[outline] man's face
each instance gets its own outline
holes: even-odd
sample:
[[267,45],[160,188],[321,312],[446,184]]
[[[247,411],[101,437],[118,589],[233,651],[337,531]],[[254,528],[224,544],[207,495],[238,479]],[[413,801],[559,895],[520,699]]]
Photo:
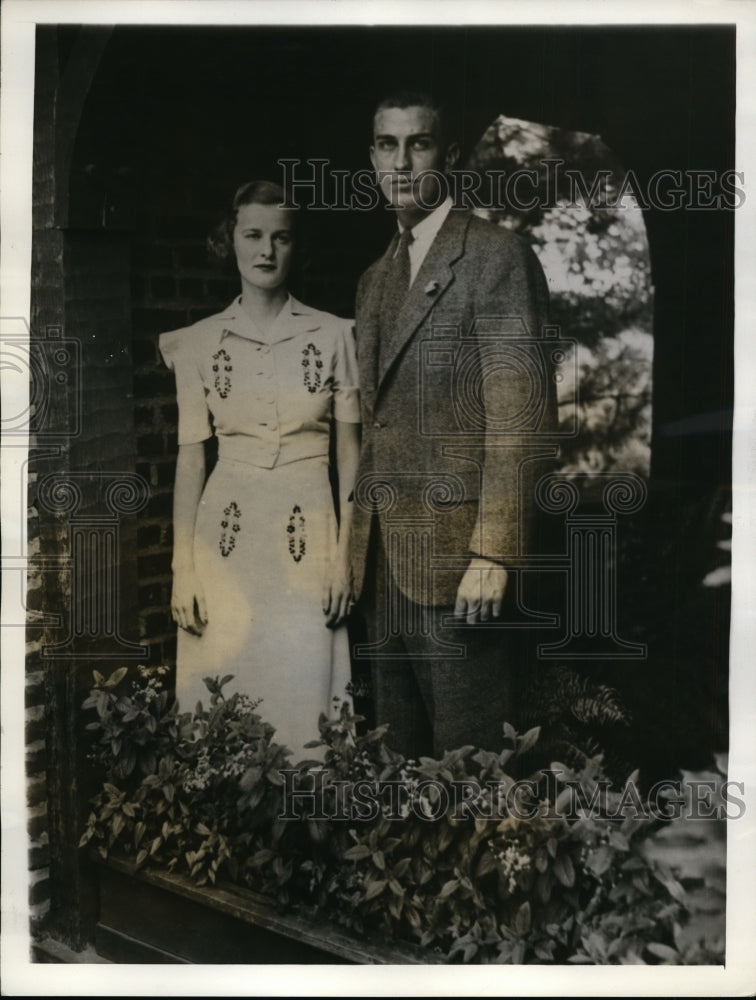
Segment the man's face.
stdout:
[[377,111],[374,121],[374,137],[370,152],[371,162],[378,175],[380,187],[389,204],[410,222],[429,212],[440,203],[438,178],[426,172],[433,171],[443,174],[455,164],[458,154],[456,143],[446,147],[442,142],[437,114],[430,107],[412,106],[405,108],[388,108]]

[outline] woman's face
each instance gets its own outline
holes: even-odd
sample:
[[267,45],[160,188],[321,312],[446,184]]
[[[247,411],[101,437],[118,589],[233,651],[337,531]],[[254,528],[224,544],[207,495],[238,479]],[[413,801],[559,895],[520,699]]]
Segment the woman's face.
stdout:
[[272,290],[285,284],[290,270],[294,245],[293,240],[294,217],[291,212],[277,206],[253,203],[239,207],[233,234],[233,243],[238,269],[243,281],[259,289]]

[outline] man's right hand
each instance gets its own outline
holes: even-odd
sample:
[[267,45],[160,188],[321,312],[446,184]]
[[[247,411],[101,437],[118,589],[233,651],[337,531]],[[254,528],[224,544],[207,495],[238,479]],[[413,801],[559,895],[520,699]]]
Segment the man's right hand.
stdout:
[[454,612],[457,617],[465,617],[468,625],[487,622],[490,618],[497,619],[500,615],[508,581],[508,574],[506,569],[498,563],[482,558],[477,557],[472,559],[468,568],[459,585]]
[[195,635],[201,635],[207,623],[208,619],[204,591],[198,577],[193,570],[174,571],[174,578],[171,605],[172,616],[175,622],[183,629]]

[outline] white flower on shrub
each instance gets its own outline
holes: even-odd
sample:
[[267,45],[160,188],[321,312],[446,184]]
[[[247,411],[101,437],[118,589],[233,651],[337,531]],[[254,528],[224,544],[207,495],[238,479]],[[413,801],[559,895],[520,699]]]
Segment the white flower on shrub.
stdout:
[[500,874],[506,881],[507,889],[510,894],[514,893],[517,886],[517,877],[519,873],[529,870],[531,866],[532,860],[529,854],[520,851],[519,839],[515,838],[507,843],[507,847],[498,847],[494,841],[489,840],[489,845],[497,861]]

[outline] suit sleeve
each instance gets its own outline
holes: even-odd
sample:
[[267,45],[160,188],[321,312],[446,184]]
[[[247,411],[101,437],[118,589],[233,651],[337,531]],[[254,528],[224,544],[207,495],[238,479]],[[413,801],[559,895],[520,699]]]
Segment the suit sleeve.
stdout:
[[548,289],[539,261],[528,245],[518,238],[489,256],[482,274],[475,303],[475,324],[479,372],[479,397],[484,417],[484,453],[478,515],[469,545],[472,554],[508,565],[509,558],[529,552],[535,511],[534,486],[553,461],[557,412],[555,386],[542,336],[542,327],[548,320]]
[[354,332],[356,351],[356,359],[360,385],[363,389],[362,403],[365,404],[364,386],[373,379],[376,361],[375,352],[375,343],[371,345],[369,336],[367,332],[370,322],[366,309],[366,304],[369,299],[369,292],[372,282],[375,269],[375,265],[371,265],[361,276],[358,283],[355,300],[355,315]]
[[362,312],[364,302],[370,282],[370,277],[372,270],[372,266],[360,276],[357,287],[355,297],[355,319],[354,334],[358,349],[362,338],[362,330],[361,326]]

